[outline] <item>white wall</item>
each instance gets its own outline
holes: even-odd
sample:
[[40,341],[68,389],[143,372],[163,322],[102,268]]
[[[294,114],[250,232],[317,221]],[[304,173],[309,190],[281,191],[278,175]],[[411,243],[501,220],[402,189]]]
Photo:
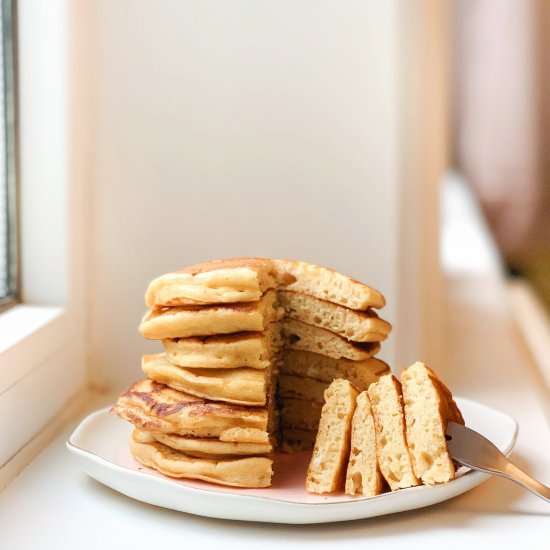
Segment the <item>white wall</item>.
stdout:
[[[93,2],[89,23],[94,27],[92,75],[94,102],[90,199],[92,235],[90,253],[90,358],[95,385],[121,387],[140,376],[140,354],[160,348],[160,344],[144,341],[136,329],[145,310],[143,297],[148,281],[157,275],[200,260],[249,255],[296,258],[330,266],[378,288],[389,300],[382,316],[395,322],[400,224],[399,147],[399,17],[396,1],[277,1],[102,0]],[[391,339],[383,355],[393,361]]]

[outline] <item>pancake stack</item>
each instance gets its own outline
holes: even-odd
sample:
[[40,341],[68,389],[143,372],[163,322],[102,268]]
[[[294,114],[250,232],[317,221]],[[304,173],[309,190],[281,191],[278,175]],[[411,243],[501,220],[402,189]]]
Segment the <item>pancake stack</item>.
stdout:
[[148,379],[136,383],[120,397],[112,411],[135,425],[130,444],[131,452],[138,461],[172,477],[191,477],[231,486],[260,487],[270,486],[272,473],[272,452],[279,448],[289,451],[311,448],[317,432],[325,388],[336,378],[347,378],[361,391],[389,371],[388,365],[373,357],[392,328],[372,310],[384,306],[384,299],[380,293],[335,271],[303,262],[262,258],[246,258],[209,262],[164,275],[151,282],[145,300],[150,309],[139,327],[144,337],[162,341],[164,352],[143,357],[142,368]]

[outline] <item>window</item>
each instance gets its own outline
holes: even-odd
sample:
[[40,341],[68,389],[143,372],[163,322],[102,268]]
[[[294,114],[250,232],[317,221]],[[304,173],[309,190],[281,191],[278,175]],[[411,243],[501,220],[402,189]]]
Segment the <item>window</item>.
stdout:
[[19,289],[17,238],[16,177],[16,126],[15,92],[16,82],[15,59],[15,23],[14,14],[15,2],[11,0],[2,0],[0,4],[1,13],[0,38],[0,186],[0,310],[18,301]]

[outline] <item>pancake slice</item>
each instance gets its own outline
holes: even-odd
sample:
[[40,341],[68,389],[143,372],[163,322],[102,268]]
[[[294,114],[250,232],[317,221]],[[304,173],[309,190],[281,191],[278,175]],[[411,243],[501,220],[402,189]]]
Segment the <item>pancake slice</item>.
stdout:
[[368,394],[370,400],[375,423],[376,437],[376,445],[379,467],[384,477],[392,490],[419,485],[419,481],[413,470],[412,457],[409,451],[406,438],[401,389],[401,384],[393,375],[389,374],[380,378],[380,380],[369,387]]
[[307,491],[315,493],[331,493],[343,488],[344,478],[349,458],[352,419],[355,409],[358,392],[348,380],[338,379],[331,383],[325,392],[325,400],[312,456],[307,473],[305,487]]
[[356,402],[356,408],[352,420],[350,456],[346,474],[345,493],[351,495],[360,494],[364,496],[373,496],[383,493],[385,483],[378,464],[376,449],[376,435],[373,415],[367,391],[363,391],[359,395]]
[[195,336],[205,336],[238,332],[243,331],[260,331],[265,329],[269,323],[275,321],[280,317],[282,310],[276,306],[276,291],[269,290],[258,302],[220,304],[205,306],[184,306],[163,308],[152,310],[145,315],[140,326],[140,331],[145,338],[151,339],[184,338]]
[[148,307],[154,308],[174,306],[258,301],[265,291],[275,286],[275,276],[272,261],[266,258],[234,258],[193,265],[173,273],[165,274],[155,279],[149,284],[146,294],[146,303]]
[[284,318],[281,323],[281,331],[284,341],[284,348],[299,350],[322,354],[337,359],[344,358],[357,361],[365,360],[376,354],[380,348],[380,344],[376,342],[370,343],[358,343],[350,342],[344,338],[330,331],[288,318]]
[[263,369],[270,365],[272,356],[276,354],[281,345],[281,340],[277,324],[273,323],[263,332],[240,332],[232,334],[173,339],[163,339],[163,345],[166,351],[167,358],[172,364],[185,367],[230,368],[245,367]]
[[288,291],[278,291],[279,304],[285,309],[285,315],[290,318],[331,331],[349,340],[356,342],[379,342],[386,339],[392,328],[389,323],[379,318],[373,310],[361,311],[356,311],[343,306],[322,300],[303,293]]
[[359,391],[367,390],[371,383],[375,382],[382,376],[390,372],[389,366],[384,362],[374,357],[360,361],[353,361],[345,358],[335,359],[321,354],[304,351],[285,349],[283,353],[280,370],[281,374],[309,377],[329,384],[336,378],[348,379]]
[[455,467],[448,451],[445,435],[448,420],[464,425],[464,420],[449,390],[428,366],[422,363],[418,362],[403,370],[401,377],[403,393],[407,439],[411,455],[415,475],[428,485],[447,482],[454,478],[455,472]]
[[225,458],[238,456],[257,455],[263,455],[272,452],[272,446],[268,443],[247,443],[227,442],[214,438],[196,438],[158,432],[146,432],[157,441],[175,450],[180,451],[190,456],[202,458]]
[[208,399],[242,405],[257,406],[265,405],[267,400],[267,391],[271,372],[269,368],[260,370],[247,368],[219,369],[199,369],[185,368],[172,365],[166,358],[165,353],[151,355],[144,355],[142,359],[142,369],[148,378],[182,392]]
[[347,276],[328,268],[300,261],[275,259],[273,260],[276,270],[279,287],[287,290],[304,293],[326,301],[335,303],[351,309],[362,311],[372,308],[382,308],[385,304],[385,299],[379,292]]
[[148,434],[139,430],[134,430],[129,443],[130,450],[135,459],[144,465],[152,468],[170,477],[199,479],[223,485],[238,487],[267,487],[271,485],[272,469],[272,459],[265,457],[253,457],[219,460],[195,458],[175,450],[157,441]]
[[267,431],[268,415],[268,407],[247,407],[226,403],[210,401],[175,390],[151,380],[147,379],[134,383],[129,390],[122,394],[111,411],[144,431],[155,431],[200,437],[218,437],[226,441],[246,442],[248,437],[254,437],[248,442],[258,442],[261,433],[266,434],[264,441],[268,441]]

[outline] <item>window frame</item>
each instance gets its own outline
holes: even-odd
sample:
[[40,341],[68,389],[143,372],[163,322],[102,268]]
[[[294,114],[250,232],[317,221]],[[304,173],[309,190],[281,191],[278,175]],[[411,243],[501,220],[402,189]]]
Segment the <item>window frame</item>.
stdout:
[[[88,164],[92,115],[88,90],[93,79],[89,36],[81,32],[84,19],[80,7],[64,0],[14,0],[17,5],[18,130],[18,161],[20,168],[18,182],[20,281],[19,303],[0,313],[0,432],[4,437],[0,452],[0,492],[22,470],[46,442],[43,436],[61,418],[85,406],[89,393],[89,380],[87,368],[87,328],[89,260],[89,228],[90,208]],[[13,410],[22,411],[13,423]]]
[[4,90],[5,138],[6,150],[5,171],[7,210],[7,236],[8,294],[0,299],[0,313],[10,307],[19,303],[21,299],[19,239],[18,177],[19,173],[18,152],[18,108],[17,99],[18,95],[17,64],[17,0],[2,0],[2,22],[3,30],[2,34],[3,50],[4,77],[2,83]]

